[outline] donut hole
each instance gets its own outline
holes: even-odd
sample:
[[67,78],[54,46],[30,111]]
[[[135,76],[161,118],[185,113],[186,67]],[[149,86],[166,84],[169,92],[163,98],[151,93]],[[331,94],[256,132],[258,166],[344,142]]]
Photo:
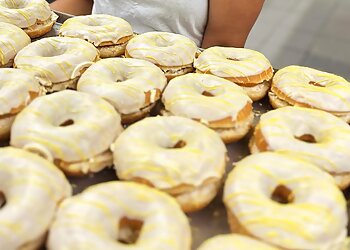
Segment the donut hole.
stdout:
[[174,45],[174,43],[162,37],[157,37],[156,41],[155,41],[157,46],[160,47],[169,47],[173,45]]
[[51,50],[49,49],[43,51],[40,56],[43,57],[51,57],[60,56],[66,53],[67,49],[65,48],[52,48]]
[[6,198],[4,193],[0,191],[0,208],[3,208],[6,204]]
[[282,204],[288,204],[293,203],[294,199],[294,195],[292,191],[287,187],[283,185],[278,185],[274,190],[271,195],[271,199],[276,202]]
[[213,97],[216,96],[208,91],[204,91],[201,93],[203,96],[209,97]]
[[307,143],[317,143],[317,141],[315,137],[313,135],[309,134],[304,134],[300,136],[293,136],[297,139]]
[[182,148],[186,146],[186,142],[182,140],[177,141],[174,145],[173,145],[167,148],[172,149],[177,149]]
[[227,60],[236,61],[240,61],[240,59],[234,58],[226,58]]
[[118,242],[125,244],[134,244],[136,243],[138,239],[144,223],[141,220],[131,219],[127,217],[123,217],[119,222],[119,227]]
[[312,85],[319,87],[324,87],[324,86],[317,82],[313,81],[309,81],[309,84]]
[[58,125],[61,127],[65,127],[70,126],[74,124],[74,120],[70,119],[66,120]]

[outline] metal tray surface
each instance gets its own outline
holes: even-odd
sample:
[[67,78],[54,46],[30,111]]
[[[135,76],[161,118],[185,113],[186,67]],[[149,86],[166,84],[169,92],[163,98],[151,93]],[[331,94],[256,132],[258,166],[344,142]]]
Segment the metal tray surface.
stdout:
[[[196,249],[202,242],[211,237],[220,234],[230,233],[225,208],[222,202],[222,188],[214,200],[205,208],[200,211],[187,214],[192,228],[192,232],[193,240],[192,249]],[[84,177],[68,177],[73,189],[74,194],[79,193],[89,186],[99,183],[108,181],[117,180],[116,173],[113,168],[108,168],[98,173],[89,175]],[[249,154],[248,143],[252,130],[248,135],[238,142],[229,144],[227,146],[229,161],[226,168],[226,176],[232,169],[233,163],[240,160]],[[253,104],[255,116],[254,125],[258,122],[260,115],[272,109],[266,97],[262,100]],[[57,36],[59,28],[63,22],[72,16],[62,13],[57,12],[59,18],[52,31],[45,35],[45,37]],[[344,192],[344,193],[348,201],[348,211],[350,211],[350,204],[349,200],[350,196],[350,188]],[[350,227],[348,225],[348,231],[350,231]]]

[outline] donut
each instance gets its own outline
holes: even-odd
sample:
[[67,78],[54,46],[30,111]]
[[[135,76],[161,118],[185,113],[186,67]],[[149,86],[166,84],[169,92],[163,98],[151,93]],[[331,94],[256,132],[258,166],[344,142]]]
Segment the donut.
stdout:
[[100,58],[116,57],[124,54],[127,42],[133,37],[133,32],[132,28],[128,22],[121,18],[103,14],[95,14],[93,15],[79,16],[67,19],[59,29],[59,35],[65,37],[74,37],[84,39],[96,46],[100,53]]
[[123,129],[120,123],[120,116],[109,103],[98,97],[90,94],[69,90],[58,92],[37,98],[16,117],[11,130],[11,145],[36,153],[53,162],[68,175],[83,175],[89,173],[97,172],[108,166],[112,166],[112,154],[108,148]]
[[198,49],[196,43],[183,35],[165,32],[149,32],[138,35],[131,39],[126,47],[125,54],[126,57],[142,59],[149,61],[161,68],[165,75],[169,80],[177,76],[183,75],[194,71],[193,63]]
[[95,94],[103,98],[113,105],[116,110],[120,113],[123,124],[129,124],[141,119],[148,115],[150,111],[160,96],[167,82],[166,78],[161,70],[153,64],[143,60],[127,58],[110,58],[101,60],[90,67],[82,76],[79,80],[77,88],[80,91]]
[[279,70],[273,78],[272,83],[271,90],[269,94],[270,103],[274,108],[278,108],[286,106],[299,106],[323,110],[331,113],[343,119],[350,124],[350,83],[342,77],[333,74],[306,67],[292,65]]
[[334,176],[338,186],[344,189],[350,185],[350,152],[347,151],[350,147],[350,128],[348,124],[342,120],[326,112],[307,108],[289,106],[268,112],[262,115],[258,124],[255,129],[254,134],[250,142],[250,151],[254,153],[266,151],[281,151],[296,154],[298,158],[302,158]]
[[171,80],[166,88],[162,97],[162,101],[165,109],[161,112],[165,115],[171,115],[182,116],[199,121],[217,132],[226,144],[240,139],[247,134],[252,124],[254,117],[252,110],[252,101],[243,89],[227,80],[212,75],[191,73],[177,77]]
[[12,67],[14,59],[18,51],[28,45],[31,41],[29,36],[22,30],[16,26],[11,24],[7,23],[0,22],[0,68],[8,67]]
[[123,180],[139,182],[156,188],[166,192],[175,197],[185,212],[189,212],[199,210],[207,205],[215,196],[221,183],[225,171],[226,161],[226,148],[219,135],[205,126],[188,118],[173,116],[165,117],[159,116],[146,118],[128,127],[117,139],[111,147],[113,152],[114,160],[114,165],[119,179]]
[[17,68],[24,69],[33,72],[39,79],[44,89],[48,92],[60,91],[68,88],[75,89],[78,79],[85,69],[99,59],[99,51],[90,43],[77,38],[61,37],[49,37],[34,42],[22,49],[17,55],[14,60],[14,66]]
[[261,53],[253,50],[242,48],[222,47],[214,46],[203,51],[194,62],[194,67],[196,68],[196,72],[200,73],[209,74],[224,78],[241,86],[248,94],[253,101],[261,100],[267,93],[270,87],[273,74],[273,69],[268,59]]
[[270,152],[251,155],[238,162],[228,177],[225,183],[223,200],[227,210],[230,227],[232,232],[254,237],[284,250],[336,249],[345,243],[347,232],[347,219],[346,201],[343,193],[339,190],[331,176],[310,163],[306,162],[294,155]]
[[55,219],[50,229],[47,245],[47,250],[75,249],[75,250],[98,249],[144,249],[161,250],[165,249],[170,250],[190,250],[191,240],[191,232],[188,220],[174,199],[164,193],[140,184],[134,183],[113,181],[91,186],[80,194],[65,200],[60,206]]
[[58,17],[55,13],[51,11],[50,7],[47,1],[43,0],[0,0],[0,22],[4,22],[13,24],[22,29],[32,38],[36,38],[42,36],[50,31],[58,18]]
[[37,79],[29,72],[23,70],[17,69],[10,69],[0,68],[0,104],[0,140],[7,139],[9,138],[11,127],[14,120],[17,114],[27,106],[30,102],[41,94],[40,89],[40,85]]
[[62,200],[71,195],[71,186],[61,171],[60,171],[51,163],[35,155],[20,149],[9,147],[2,147],[0,150],[0,196],[0,235],[1,249],[32,250],[39,249],[46,237],[46,234],[53,219],[58,205]]
[[256,240],[242,235],[234,234],[228,234],[226,235],[218,235],[207,240],[203,243],[202,244],[197,250],[214,250],[212,249],[219,250],[263,250],[277,250],[279,249]]

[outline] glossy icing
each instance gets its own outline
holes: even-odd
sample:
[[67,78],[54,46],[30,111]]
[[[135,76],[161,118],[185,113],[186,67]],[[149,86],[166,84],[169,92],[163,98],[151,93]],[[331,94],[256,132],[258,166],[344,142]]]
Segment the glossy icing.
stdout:
[[[120,116],[109,103],[96,96],[85,93],[69,90],[66,90],[37,98],[17,116],[12,128],[11,145],[22,148],[34,146],[42,151],[46,151],[48,155],[54,159],[58,159],[67,162],[77,162],[92,159],[97,155],[107,150],[112,143],[122,130],[120,123]],[[68,121],[73,121],[72,125],[60,125]]]
[[128,43],[126,50],[127,55],[133,58],[136,58],[146,60],[160,66],[170,66],[172,67],[188,65],[193,63],[197,49],[198,49],[194,41],[182,35],[178,34],[163,32],[148,32],[137,36],[131,39]]
[[[128,114],[139,111],[144,107],[154,103],[159,97],[152,96],[152,93],[156,94],[157,91],[160,94],[163,90],[167,82],[166,78],[161,70],[153,64],[143,60],[127,58],[112,58],[108,59],[103,59],[94,64],[83,74],[79,80],[77,89],[79,91],[86,92],[97,95],[103,98],[113,105],[117,111],[123,114]],[[149,103],[147,103],[146,96],[147,91],[151,93]]]
[[[89,188],[82,193],[67,200],[62,203],[57,214],[56,219],[51,227],[47,246],[49,250],[70,249],[84,250],[93,249],[103,249],[107,250],[122,249],[132,249],[139,250],[144,249],[161,250],[165,249],[170,250],[189,250],[191,242],[191,233],[189,223],[187,219],[174,199],[164,193],[140,184],[125,182],[119,182],[115,181],[96,185]],[[130,219],[142,221],[143,225],[136,244],[122,244],[116,240],[123,230],[118,227],[118,222],[125,217]]]
[[61,36],[75,37],[87,40],[97,46],[104,42],[111,42],[115,45],[122,37],[132,36],[133,32],[132,28],[128,22],[121,18],[109,15],[101,14],[95,14],[93,15],[79,16],[71,18],[65,21],[59,30],[60,37]]
[[10,60],[13,60],[17,53],[23,48],[29,44],[30,44],[31,40],[29,36],[21,29],[14,25],[8,23],[0,22],[0,66],[9,63]]
[[42,83],[55,83],[67,81],[75,78],[81,74],[80,71],[83,67],[89,67],[94,61],[98,59],[99,53],[97,49],[90,43],[78,38],[60,37],[50,37],[48,38],[44,38],[34,42],[27,46],[19,52],[15,58],[14,64],[18,68],[24,69],[33,72],[38,77],[39,77]]
[[0,148],[0,190],[5,195],[6,203],[1,209],[0,214],[0,235],[1,249],[20,249],[29,243],[38,240],[44,236],[52,221],[59,202],[71,195],[71,186],[61,171],[51,163],[33,154],[27,152],[23,150],[10,147]]
[[[285,249],[295,249],[332,250],[346,239],[347,231],[347,220],[346,201],[343,194],[336,186],[333,178],[313,165],[297,157],[284,154],[266,152],[249,156],[238,162],[226,180],[223,199],[228,211],[235,215],[241,225],[251,235],[264,241]],[[273,192],[280,184],[286,187],[292,192],[293,200],[287,204],[281,204],[271,199]]]

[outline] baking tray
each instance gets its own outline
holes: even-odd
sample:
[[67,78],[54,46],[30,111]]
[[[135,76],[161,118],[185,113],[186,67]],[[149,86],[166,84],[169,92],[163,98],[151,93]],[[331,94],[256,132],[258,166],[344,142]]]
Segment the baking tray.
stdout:
[[[222,202],[222,187],[215,199],[205,208],[200,211],[187,214],[192,228],[192,232],[193,240],[192,249],[196,249],[202,242],[209,238],[219,234],[225,234],[230,233],[225,208]],[[89,186],[99,183],[108,181],[117,180],[116,173],[113,168],[108,168],[100,172],[83,177],[68,177],[73,189],[73,193],[75,194],[79,193]],[[248,142],[252,132],[251,130],[247,136],[237,142],[229,144],[227,146],[229,161],[226,168],[226,176],[232,169],[233,163],[240,160],[249,154]],[[272,109],[266,97],[260,101],[253,104],[255,117],[254,120],[254,125],[256,125],[259,119],[260,115]],[[63,22],[73,16],[59,12],[55,12],[60,16],[52,31],[45,35],[46,37],[57,36],[59,28]],[[348,201],[348,213],[350,216],[350,205],[349,201],[350,195],[350,189],[343,191]],[[348,224],[348,232],[350,231],[350,227]]]

